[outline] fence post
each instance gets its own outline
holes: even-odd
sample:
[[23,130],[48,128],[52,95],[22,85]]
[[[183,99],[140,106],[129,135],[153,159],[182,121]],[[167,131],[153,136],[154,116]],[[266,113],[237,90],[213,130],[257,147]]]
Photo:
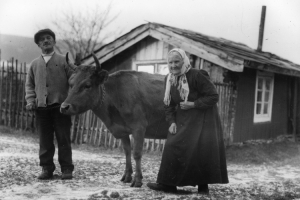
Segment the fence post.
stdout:
[[23,131],[24,127],[24,119],[25,111],[24,113],[25,109],[24,105],[25,101],[24,99],[25,93],[25,89],[26,73],[26,63],[24,63],[23,69],[21,65],[21,67],[22,83],[21,82],[22,88],[21,86],[22,90],[22,103],[21,110],[22,108],[21,115],[21,128]]
[[18,124],[19,110],[18,111],[19,105],[19,92],[18,75],[18,61],[16,58],[16,62],[15,65],[16,63],[15,78],[15,91],[14,95],[15,99],[13,100],[15,100],[14,109],[14,122],[15,128],[18,128]]
[[97,120],[101,122],[100,123],[99,136],[98,147],[101,145],[101,141],[103,130],[103,123],[104,122],[100,121],[100,119]]
[[89,130],[88,135],[89,133],[89,138],[88,143],[91,144],[92,142],[93,134],[94,120],[95,117],[93,113],[91,111],[90,116],[90,124],[89,128],[90,126]]
[[1,126],[3,124],[2,121],[3,115],[2,117],[3,112],[2,112],[3,96],[3,91],[4,93],[3,89],[3,85],[4,71],[4,61],[2,64],[1,70],[0,68],[1,72],[0,70],[1,74],[0,85],[1,90],[0,93],[0,122]]
[[9,83],[10,81],[9,96],[9,109],[8,114],[9,112],[8,125],[10,127],[12,127],[12,90],[13,74],[13,68],[14,58],[12,58],[12,62],[10,77],[9,76],[10,80]]
[[8,78],[9,74],[8,72],[9,68],[9,63],[7,62],[6,72],[5,87],[5,110],[4,112],[5,116],[4,120],[5,118],[5,124],[7,127],[8,123],[8,99],[9,95],[7,94],[9,94],[8,90],[9,80]]

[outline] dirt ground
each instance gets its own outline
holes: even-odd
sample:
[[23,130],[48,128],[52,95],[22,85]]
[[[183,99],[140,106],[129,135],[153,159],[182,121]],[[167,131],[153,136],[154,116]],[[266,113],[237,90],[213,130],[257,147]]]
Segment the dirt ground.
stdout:
[[179,187],[179,194],[171,194],[153,191],[147,188],[146,183],[151,181],[155,181],[159,167],[161,155],[155,154],[145,153],[142,160],[143,180],[144,185],[140,188],[131,188],[129,183],[125,184],[119,181],[125,168],[125,157],[120,150],[105,150],[84,145],[73,147],[73,158],[75,166],[74,177],[72,180],[60,180],[60,169],[57,160],[57,152],[56,150],[55,163],[57,167],[53,180],[40,181],[36,178],[40,171],[38,156],[38,141],[36,136],[2,128],[0,131],[0,200],[33,200],[37,199],[46,200],[70,200],[127,199],[222,199],[240,199],[244,200],[251,199],[271,199],[277,200],[300,199],[300,144],[283,139],[274,141],[254,141],[243,144],[239,144],[232,146],[227,149],[227,155],[229,179],[230,183],[223,185],[209,185],[210,191],[210,195],[198,195],[196,187]]

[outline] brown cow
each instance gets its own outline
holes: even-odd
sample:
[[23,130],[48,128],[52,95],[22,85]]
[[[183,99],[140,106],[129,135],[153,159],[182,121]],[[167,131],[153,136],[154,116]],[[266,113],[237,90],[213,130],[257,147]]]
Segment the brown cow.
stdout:
[[[76,70],[69,80],[71,89],[67,98],[61,106],[61,113],[72,115],[82,113],[90,109],[103,121],[115,138],[121,138],[126,157],[126,166],[124,174],[121,181],[126,182],[132,182],[131,187],[142,187],[142,181],[141,161],[144,138],[151,138],[162,139],[166,138],[168,130],[168,125],[165,120],[163,99],[164,93],[164,76],[160,75],[153,75],[148,73],[133,71],[118,71],[108,76],[108,71],[102,70],[98,59],[93,55],[97,67],[79,65]],[[136,169],[134,178],[132,181],[131,148],[129,135],[131,134],[134,140],[133,149],[133,154],[136,164]]]

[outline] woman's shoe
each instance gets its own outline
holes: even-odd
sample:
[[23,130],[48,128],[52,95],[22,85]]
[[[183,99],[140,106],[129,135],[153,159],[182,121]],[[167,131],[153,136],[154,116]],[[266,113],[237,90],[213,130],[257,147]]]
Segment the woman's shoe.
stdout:
[[150,189],[158,191],[162,191],[166,192],[175,193],[177,192],[177,190],[176,186],[172,186],[158,183],[147,183],[147,185]]
[[209,193],[208,184],[202,184],[198,185],[198,194],[209,195]]

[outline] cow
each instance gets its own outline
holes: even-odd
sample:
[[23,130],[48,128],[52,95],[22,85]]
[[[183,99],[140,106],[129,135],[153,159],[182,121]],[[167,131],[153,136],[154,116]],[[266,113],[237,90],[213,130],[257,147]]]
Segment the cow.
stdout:
[[[70,115],[80,114],[88,110],[92,110],[96,116],[100,118],[107,128],[115,138],[121,139],[126,158],[126,165],[124,174],[120,180],[126,183],[131,183],[131,187],[142,187],[142,179],[141,162],[144,138],[166,139],[169,126],[165,119],[163,98],[164,96],[164,76],[162,75],[148,73],[129,70],[124,70],[118,71],[109,75],[108,71],[101,69],[101,65],[95,55],[92,53],[96,66],[85,65],[73,66],[77,68],[74,73],[69,79],[70,87],[69,93],[66,99],[61,105],[60,109],[62,113]],[[130,136],[132,134],[133,142],[133,157],[136,164],[136,168],[134,178],[132,179],[131,149]]]

